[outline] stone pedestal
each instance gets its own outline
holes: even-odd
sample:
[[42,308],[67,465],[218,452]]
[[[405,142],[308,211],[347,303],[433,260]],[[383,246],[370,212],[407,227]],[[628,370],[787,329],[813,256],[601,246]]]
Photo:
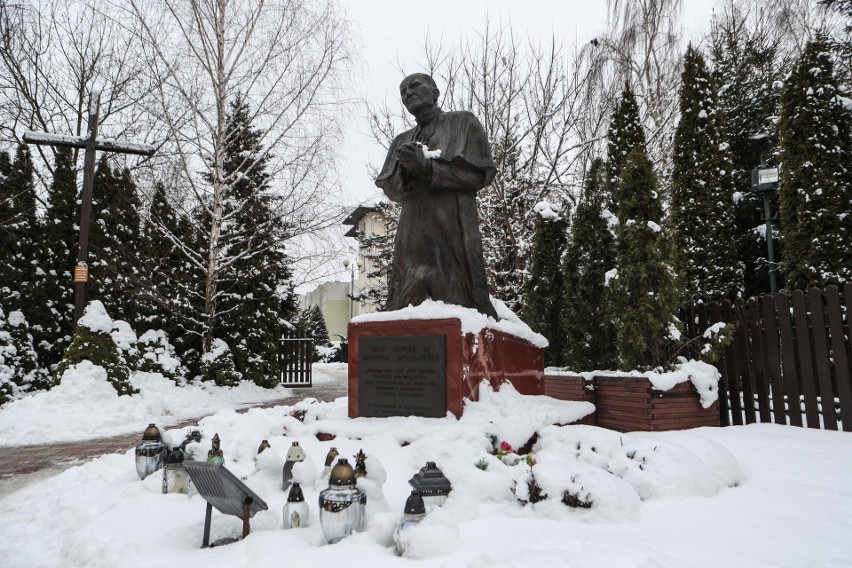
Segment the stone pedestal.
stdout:
[[522,394],[543,394],[544,353],[542,349],[523,339],[496,329],[485,328],[477,334],[463,333],[460,320],[456,318],[445,319],[376,321],[350,324],[348,330],[349,347],[348,412],[350,417],[418,416],[443,417],[448,410],[458,417],[462,414],[464,398],[477,400],[480,381],[487,380],[495,390],[506,380]]

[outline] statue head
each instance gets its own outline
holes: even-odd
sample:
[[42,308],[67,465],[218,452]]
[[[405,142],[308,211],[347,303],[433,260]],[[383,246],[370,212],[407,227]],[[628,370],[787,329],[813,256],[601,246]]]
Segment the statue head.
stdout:
[[440,92],[433,78],[429,75],[421,73],[416,73],[408,76],[400,83],[400,96],[403,103],[410,113],[415,116],[420,115],[437,106],[437,102]]

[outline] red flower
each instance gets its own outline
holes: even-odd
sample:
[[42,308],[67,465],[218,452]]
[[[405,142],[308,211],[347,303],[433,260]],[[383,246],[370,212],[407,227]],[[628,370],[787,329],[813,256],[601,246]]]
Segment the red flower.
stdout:
[[511,446],[508,442],[504,441],[500,441],[500,451],[508,453],[512,452],[513,450]]

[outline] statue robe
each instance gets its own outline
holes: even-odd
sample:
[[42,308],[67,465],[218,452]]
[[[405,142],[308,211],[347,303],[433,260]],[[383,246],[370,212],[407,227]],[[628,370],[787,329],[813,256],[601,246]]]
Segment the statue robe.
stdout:
[[[482,249],[482,243],[475,200],[477,191],[491,183],[496,173],[487,138],[481,124],[471,112],[441,112],[428,124],[416,127],[397,136],[391,145],[383,167],[375,182],[393,202],[401,202],[401,213],[394,245],[393,263],[390,276],[387,309],[393,310],[419,304],[429,298],[476,309],[498,320],[497,314],[489,299]],[[431,151],[441,150],[441,155],[429,160],[428,175],[415,179],[406,173],[396,158],[397,148],[410,141],[422,142]]]

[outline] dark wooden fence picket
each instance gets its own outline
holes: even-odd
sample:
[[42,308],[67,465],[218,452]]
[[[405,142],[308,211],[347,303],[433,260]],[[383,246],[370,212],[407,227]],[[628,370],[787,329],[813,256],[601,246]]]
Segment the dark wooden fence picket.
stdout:
[[[852,369],[850,369],[850,358],[848,354],[848,347],[844,339],[849,336],[844,333],[843,321],[838,288],[834,286],[829,286],[826,291],[826,303],[831,339],[831,350],[833,356],[841,420],[844,431],[852,431]],[[852,292],[852,284],[847,284],[846,296],[847,300]]]
[[766,367],[766,372],[769,383],[772,405],[772,421],[779,424],[787,424],[786,404],[784,398],[784,390],[782,384],[781,357],[779,347],[779,338],[775,310],[775,305],[771,296],[765,295],[761,297],[762,319],[764,334],[764,344]]

